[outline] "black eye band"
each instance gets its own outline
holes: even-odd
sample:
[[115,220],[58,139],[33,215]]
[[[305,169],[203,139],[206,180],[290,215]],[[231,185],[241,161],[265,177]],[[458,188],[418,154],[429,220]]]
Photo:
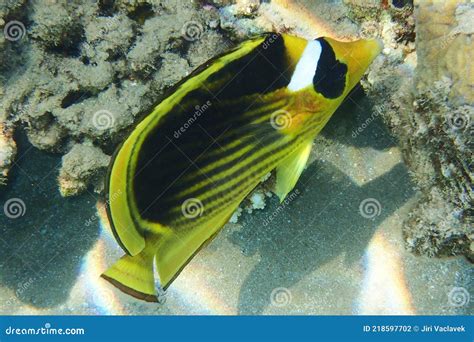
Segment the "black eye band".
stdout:
[[337,60],[334,52],[330,44],[323,38],[316,39],[321,45],[321,53],[315,75],[313,79],[313,83],[315,90],[326,98],[333,99],[341,96],[345,88],[347,69],[348,71],[347,65]]

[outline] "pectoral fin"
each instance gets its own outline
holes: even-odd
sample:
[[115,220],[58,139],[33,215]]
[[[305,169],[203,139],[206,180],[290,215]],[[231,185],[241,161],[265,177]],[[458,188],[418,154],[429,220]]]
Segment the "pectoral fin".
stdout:
[[275,192],[279,197],[281,202],[285,199],[286,195],[293,189],[297,182],[307,162],[311,150],[312,144],[312,139],[301,146],[301,147],[287,157],[282,162],[276,169],[276,175],[277,179],[275,188]]

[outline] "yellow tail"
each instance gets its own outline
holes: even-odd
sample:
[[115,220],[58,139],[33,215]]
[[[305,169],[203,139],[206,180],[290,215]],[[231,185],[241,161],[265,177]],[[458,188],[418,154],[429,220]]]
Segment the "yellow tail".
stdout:
[[157,298],[157,291],[166,289],[191,259],[205,244],[211,240],[228,220],[238,204],[247,193],[243,193],[236,201],[236,204],[223,210],[217,215],[188,230],[166,236],[155,234],[149,234],[146,239],[146,247],[136,256],[125,255],[104,273],[102,277],[124,292],[144,301],[158,302],[161,298]]
[[125,255],[120,259],[111,267],[105,272],[101,276],[122,291],[139,299],[151,302],[157,302],[158,300],[156,293],[153,265],[153,261],[155,249],[152,244],[147,244],[146,248],[144,249],[138,254],[134,256]]

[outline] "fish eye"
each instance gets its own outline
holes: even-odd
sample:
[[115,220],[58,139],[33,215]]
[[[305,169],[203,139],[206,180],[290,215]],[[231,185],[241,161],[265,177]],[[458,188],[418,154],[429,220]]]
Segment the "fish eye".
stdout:
[[317,40],[321,45],[321,50],[315,74],[313,78],[313,84],[315,91],[326,97],[324,98],[334,99],[342,95],[346,85],[347,65],[337,60],[333,49],[329,43],[323,38],[318,38]]

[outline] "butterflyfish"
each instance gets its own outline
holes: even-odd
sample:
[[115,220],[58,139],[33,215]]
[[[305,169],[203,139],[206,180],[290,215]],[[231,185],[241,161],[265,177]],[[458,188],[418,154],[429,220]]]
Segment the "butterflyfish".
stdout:
[[286,34],[268,33],[248,40],[226,53],[211,59],[180,82],[139,121],[116,151],[112,159],[106,181],[107,213],[115,238],[126,254],[105,272],[102,276],[123,291],[137,298],[149,301],[158,301],[159,292],[167,288],[199,250],[218,233],[248,194],[258,185],[263,176],[274,170],[276,175],[275,193],[281,201],[294,188],[307,162],[313,140],[354,86],[358,83],[368,67],[382,49],[381,43],[377,39],[342,42],[326,37],[308,40]]

